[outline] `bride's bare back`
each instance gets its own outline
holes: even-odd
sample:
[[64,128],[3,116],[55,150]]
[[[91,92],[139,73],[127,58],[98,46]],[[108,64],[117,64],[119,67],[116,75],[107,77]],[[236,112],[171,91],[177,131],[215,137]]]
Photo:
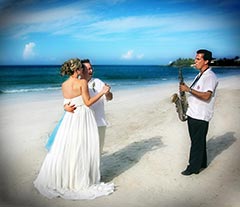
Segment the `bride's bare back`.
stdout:
[[78,80],[80,79],[70,77],[69,79],[65,81],[62,85],[62,89],[63,97],[67,99],[71,99],[78,96],[82,95],[82,80]]
[[84,103],[86,106],[90,106],[94,103],[101,98],[101,96],[108,92],[110,89],[110,87],[108,86],[104,86],[102,90],[96,96],[92,97],[90,97],[88,87],[87,81],[84,79],[79,79],[69,76],[71,77],[62,84],[62,89],[63,97],[67,99],[71,99],[78,96],[82,96]]

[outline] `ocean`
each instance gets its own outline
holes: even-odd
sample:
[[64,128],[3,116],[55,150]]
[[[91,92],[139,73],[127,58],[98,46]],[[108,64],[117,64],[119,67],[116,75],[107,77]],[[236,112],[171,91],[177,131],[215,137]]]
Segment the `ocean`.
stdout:
[[[61,91],[61,84],[67,77],[60,76],[60,66],[0,66],[0,97],[3,98],[3,96],[7,94],[17,95],[35,94],[39,93],[50,94]],[[94,65],[94,76],[111,85],[111,91],[126,90],[134,88],[151,86],[155,84],[163,84],[172,82],[176,82],[178,85],[178,68],[174,67],[151,65]],[[219,78],[230,76],[240,75],[240,67],[214,67],[213,70]],[[184,81],[189,84],[199,71],[194,68],[190,67],[184,67],[182,70]]]

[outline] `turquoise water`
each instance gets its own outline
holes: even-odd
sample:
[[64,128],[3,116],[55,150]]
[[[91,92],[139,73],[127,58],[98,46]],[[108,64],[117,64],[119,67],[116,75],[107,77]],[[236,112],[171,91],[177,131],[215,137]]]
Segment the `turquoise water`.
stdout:
[[[60,90],[61,84],[67,77],[63,77],[59,75],[60,66],[0,66],[0,94],[25,94],[30,92],[33,93],[49,93]],[[129,89],[140,87],[150,86],[156,84],[163,84],[173,82],[178,82],[178,68],[164,66],[146,65],[148,66],[118,65],[94,65],[94,77],[96,77],[111,85],[113,91]],[[219,78],[230,76],[240,75],[240,68],[222,67],[218,68],[212,68]],[[183,75],[186,82],[191,82],[198,72],[195,68],[183,68]]]

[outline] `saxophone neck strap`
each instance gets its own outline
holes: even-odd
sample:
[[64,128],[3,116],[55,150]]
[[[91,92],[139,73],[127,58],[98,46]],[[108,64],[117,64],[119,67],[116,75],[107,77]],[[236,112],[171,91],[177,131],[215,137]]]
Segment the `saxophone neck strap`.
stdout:
[[209,69],[208,67],[207,69],[202,72],[199,74],[198,75],[193,82],[190,87],[191,88],[194,86],[201,77],[205,71]]

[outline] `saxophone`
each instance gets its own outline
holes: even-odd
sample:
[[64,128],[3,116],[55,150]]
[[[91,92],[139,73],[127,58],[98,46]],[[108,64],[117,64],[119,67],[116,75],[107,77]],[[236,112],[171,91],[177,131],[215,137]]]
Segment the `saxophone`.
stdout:
[[[176,106],[176,110],[178,114],[179,119],[182,121],[186,121],[187,119],[186,110],[187,112],[188,105],[185,92],[182,91],[182,93],[180,90],[179,95],[176,93],[172,95],[171,100],[173,104],[174,102]],[[180,84],[184,84],[184,82],[182,72],[182,68],[179,68],[179,74],[178,79],[179,77],[179,82]]]

